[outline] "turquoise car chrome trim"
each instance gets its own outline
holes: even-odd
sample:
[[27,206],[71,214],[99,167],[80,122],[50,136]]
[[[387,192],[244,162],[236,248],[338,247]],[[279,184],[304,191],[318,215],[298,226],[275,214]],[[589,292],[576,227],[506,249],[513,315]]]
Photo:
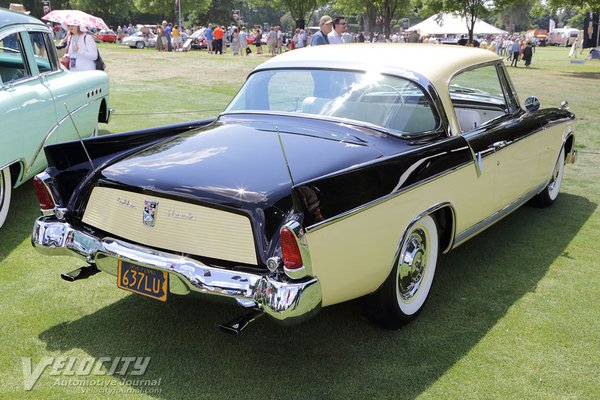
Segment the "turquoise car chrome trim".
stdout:
[[[68,119],[72,120],[71,115],[77,112],[86,107],[93,102],[97,100],[95,99],[80,106],[66,115],[54,125],[50,131],[46,134],[42,142],[39,144],[30,161],[26,166],[25,175],[29,173],[32,166],[49,139],[60,126]],[[74,129],[77,129],[76,125]]]

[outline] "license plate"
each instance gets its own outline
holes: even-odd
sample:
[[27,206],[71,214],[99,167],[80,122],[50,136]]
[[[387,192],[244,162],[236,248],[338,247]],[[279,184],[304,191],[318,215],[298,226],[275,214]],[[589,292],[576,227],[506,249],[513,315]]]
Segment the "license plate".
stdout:
[[118,269],[117,284],[119,288],[153,298],[162,301],[166,301],[168,288],[168,272],[156,270],[133,264],[119,259]]

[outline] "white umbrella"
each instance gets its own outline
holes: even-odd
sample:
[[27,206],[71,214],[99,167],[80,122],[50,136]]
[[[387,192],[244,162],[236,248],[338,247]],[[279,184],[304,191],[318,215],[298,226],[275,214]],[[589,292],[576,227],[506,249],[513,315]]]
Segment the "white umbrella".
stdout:
[[73,25],[82,26],[86,28],[109,29],[102,18],[96,17],[79,10],[54,10],[42,17],[41,19],[65,25]]

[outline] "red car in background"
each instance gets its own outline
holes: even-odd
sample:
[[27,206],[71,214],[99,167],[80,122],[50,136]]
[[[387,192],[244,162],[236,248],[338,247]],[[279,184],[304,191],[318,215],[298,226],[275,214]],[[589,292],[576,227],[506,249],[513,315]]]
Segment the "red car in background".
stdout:
[[[256,34],[254,33],[247,35],[247,39],[246,39],[248,44],[255,44],[255,40]],[[262,34],[261,37],[261,45],[266,45],[267,43],[267,36],[266,34]]]
[[103,42],[107,42],[112,43],[116,42],[117,38],[117,36],[115,32],[111,30],[100,30],[96,35],[97,38]]

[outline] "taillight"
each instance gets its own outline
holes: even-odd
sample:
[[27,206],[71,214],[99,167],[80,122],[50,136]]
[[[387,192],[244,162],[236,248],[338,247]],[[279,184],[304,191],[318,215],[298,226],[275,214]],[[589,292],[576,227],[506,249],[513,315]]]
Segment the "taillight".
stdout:
[[282,250],[282,254],[284,263],[284,267],[287,269],[299,269],[303,267],[303,263],[302,258],[298,244],[295,235],[289,228],[285,227],[280,230],[280,242]]
[[55,207],[55,203],[53,198],[48,188],[40,178],[37,175],[33,180],[35,190],[38,200],[40,204],[40,208],[42,211],[53,210]]

